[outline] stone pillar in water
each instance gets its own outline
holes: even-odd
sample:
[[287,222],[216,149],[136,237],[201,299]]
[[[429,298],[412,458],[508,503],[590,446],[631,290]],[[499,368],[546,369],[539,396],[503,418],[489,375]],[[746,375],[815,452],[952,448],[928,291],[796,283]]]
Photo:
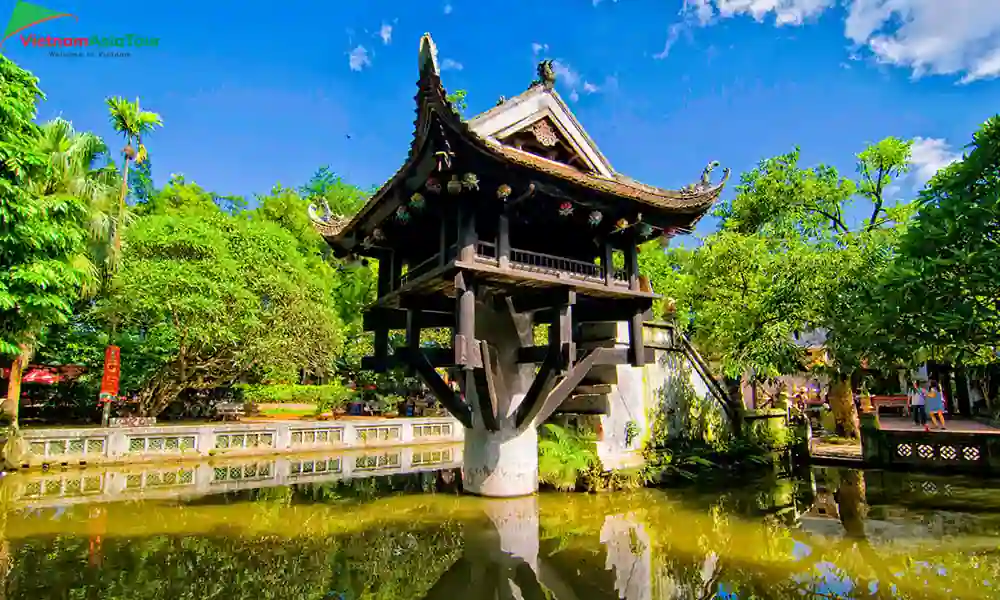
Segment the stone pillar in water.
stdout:
[[486,429],[480,406],[479,394],[487,391],[475,384],[473,371],[464,371],[459,381],[467,402],[473,409],[473,428],[465,430],[463,465],[463,489],[470,493],[490,497],[507,498],[534,494],[538,488],[538,445],[537,423],[519,429],[516,425],[516,413],[534,379],[534,365],[517,363],[518,349],[533,344],[532,315],[513,313],[503,308],[498,309],[490,299],[478,298],[475,307],[476,338],[487,342],[497,378],[497,432]]

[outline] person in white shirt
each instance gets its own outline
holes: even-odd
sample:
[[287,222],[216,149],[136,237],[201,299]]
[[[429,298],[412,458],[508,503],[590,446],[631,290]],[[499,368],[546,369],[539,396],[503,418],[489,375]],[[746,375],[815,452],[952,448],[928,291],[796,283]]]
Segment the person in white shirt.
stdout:
[[909,403],[914,422],[918,426],[923,426],[924,430],[929,432],[927,412],[926,411],[926,400],[925,391],[918,381],[912,381],[909,393]]

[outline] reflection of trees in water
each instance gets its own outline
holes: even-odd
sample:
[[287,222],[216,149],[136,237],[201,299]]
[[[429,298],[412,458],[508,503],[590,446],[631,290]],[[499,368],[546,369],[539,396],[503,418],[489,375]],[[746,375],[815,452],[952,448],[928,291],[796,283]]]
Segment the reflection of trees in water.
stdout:
[[802,510],[801,495],[785,483],[759,489],[738,489],[710,497],[690,490],[667,492],[645,490],[630,494],[550,495],[511,501],[489,501],[445,495],[409,495],[445,483],[433,477],[372,480],[281,488],[229,495],[215,501],[177,506],[130,504],[108,505],[107,535],[102,531],[101,561],[89,562],[88,524],[8,517],[6,530],[13,562],[5,598],[155,599],[240,598],[287,600],[304,598],[474,600],[481,598],[624,600],[715,598],[721,591],[745,598],[793,599],[833,597],[927,599],[992,597],[982,580],[999,581],[1000,555],[961,545],[967,540],[930,539],[923,545],[886,544],[872,537],[872,484],[859,472],[841,471],[823,480],[831,505],[829,521],[844,534],[828,538],[795,528],[796,518],[786,512]]
[[434,527],[419,525],[373,529],[360,534],[319,538],[274,536],[248,537],[234,534],[214,536],[155,536],[135,539],[115,538],[104,540],[100,566],[87,567],[88,539],[83,537],[35,538],[14,546],[14,568],[8,579],[7,598],[41,599],[70,598],[110,600],[172,600],[214,598],[252,598],[256,600],[295,600],[326,598],[329,592],[342,593],[343,597],[388,600],[422,597],[461,552],[460,528],[456,522],[444,522]]

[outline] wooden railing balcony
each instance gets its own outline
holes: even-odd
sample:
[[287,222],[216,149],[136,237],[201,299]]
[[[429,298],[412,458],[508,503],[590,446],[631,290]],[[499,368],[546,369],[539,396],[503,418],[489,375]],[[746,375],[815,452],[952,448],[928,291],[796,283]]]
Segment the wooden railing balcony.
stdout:
[[[512,270],[541,273],[558,276],[563,274],[569,278],[604,284],[605,280],[605,267],[594,263],[515,248],[510,248],[506,263]],[[431,271],[441,264],[440,253],[436,253],[418,264],[407,268],[400,278],[401,286]],[[478,241],[475,245],[475,261],[496,266],[501,266],[501,260],[496,242]],[[611,280],[614,286],[628,286],[628,277],[625,269],[613,268]],[[445,250],[445,263],[459,256],[457,246],[453,244]]]

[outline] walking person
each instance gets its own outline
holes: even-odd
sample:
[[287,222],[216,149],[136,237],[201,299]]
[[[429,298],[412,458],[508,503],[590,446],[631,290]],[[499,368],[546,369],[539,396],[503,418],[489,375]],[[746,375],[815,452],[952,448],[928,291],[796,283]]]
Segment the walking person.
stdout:
[[944,401],[943,392],[936,380],[930,379],[928,385],[925,397],[925,409],[929,415],[931,424],[943,430],[946,430],[944,415]]
[[912,414],[915,425],[923,427],[924,431],[929,432],[928,421],[925,403],[925,392],[917,381],[912,381],[909,396],[910,409]]

